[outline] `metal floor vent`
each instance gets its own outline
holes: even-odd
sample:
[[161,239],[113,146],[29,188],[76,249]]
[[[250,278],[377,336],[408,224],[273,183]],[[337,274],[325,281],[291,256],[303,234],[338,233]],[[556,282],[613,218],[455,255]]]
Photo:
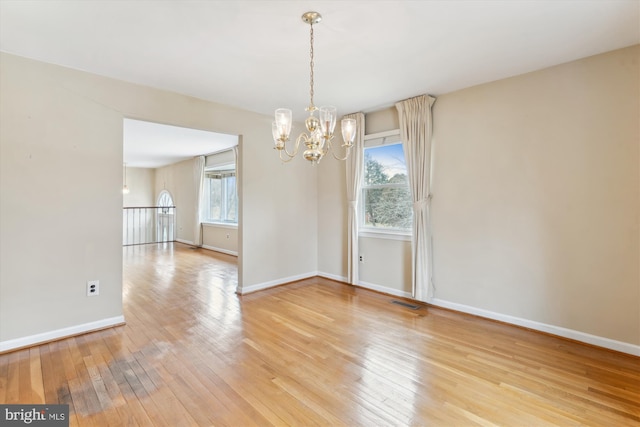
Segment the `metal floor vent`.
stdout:
[[400,305],[411,309],[413,310],[417,310],[421,307],[420,306],[408,303],[403,301],[394,300],[390,301],[394,304]]

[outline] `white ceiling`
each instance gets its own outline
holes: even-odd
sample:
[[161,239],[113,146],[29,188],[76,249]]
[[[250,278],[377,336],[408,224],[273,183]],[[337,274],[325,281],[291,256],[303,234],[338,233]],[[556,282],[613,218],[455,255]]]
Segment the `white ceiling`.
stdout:
[[309,27],[299,19],[304,12],[314,9],[323,15],[323,21],[315,26],[315,105],[337,105],[339,114],[374,110],[391,105],[396,101],[424,93],[438,95],[482,83],[516,75],[603,52],[640,43],[640,0],[530,0],[332,1],[208,1],[174,0],[160,1],[54,0],[34,1],[0,0],[0,47],[2,51],[136,83],[169,90],[265,114],[284,106],[294,109],[294,117],[304,117],[309,88]]
[[238,137],[234,135],[229,135],[193,129],[129,119],[124,119],[123,128],[123,139],[124,161],[129,167],[155,168],[171,164],[197,156],[221,151],[237,145]]

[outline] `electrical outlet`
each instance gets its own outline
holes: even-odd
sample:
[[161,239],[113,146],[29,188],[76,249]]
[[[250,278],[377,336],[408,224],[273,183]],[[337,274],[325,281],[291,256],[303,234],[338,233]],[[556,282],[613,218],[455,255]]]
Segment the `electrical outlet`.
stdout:
[[87,296],[95,296],[99,295],[99,280],[91,280],[87,282]]
[[364,263],[364,255],[359,255],[359,262]]
[[226,235],[227,240],[228,239],[230,238],[230,234],[228,232]]

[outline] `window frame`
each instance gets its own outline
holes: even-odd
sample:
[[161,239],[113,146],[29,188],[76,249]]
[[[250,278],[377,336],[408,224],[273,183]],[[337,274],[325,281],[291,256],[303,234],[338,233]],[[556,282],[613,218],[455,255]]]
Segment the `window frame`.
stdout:
[[[358,233],[359,237],[365,237],[407,241],[411,240],[412,232],[411,228],[403,229],[385,228],[366,226],[364,221],[365,215],[365,190],[379,188],[405,188],[404,184],[380,184],[369,186],[366,185],[364,176],[366,169],[363,163],[362,180],[362,185],[358,197],[359,207],[358,211],[359,231]],[[364,145],[362,149],[363,162],[364,164],[365,149],[379,146],[397,144],[404,144],[400,137],[400,130],[396,129],[389,131],[372,134],[364,136]],[[408,181],[405,187],[409,187]],[[404,154],[404,145],[402,145],[403,151]]]
[[[217,164],[213,166],[205,167],[204,174],[204,202],[201,211],[201,224],[223,226],[233,228],[237,228],[238,224],[238,207],[237,170],[235,162],[229,163]],[[210,185],[207,181],[211,179],[207,176],[213,173],[219,173],[221,175],[221,200],[229,200],[225,197],[227,192],[227,187],[225,184],[225,178],[232,176],[234,177],[234,184],[236,204],[235,208],[236,212],[236,217],[235,221],[220,219],[213,219],[204,214],[210,211]],[[228,211],[228,206],[220,206],[221,218],[225,216]]]

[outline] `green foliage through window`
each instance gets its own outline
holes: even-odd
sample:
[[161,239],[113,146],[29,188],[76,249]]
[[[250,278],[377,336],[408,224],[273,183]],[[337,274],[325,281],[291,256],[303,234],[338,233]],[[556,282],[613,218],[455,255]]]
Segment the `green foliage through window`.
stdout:
[[401,143],[370,147],[366,147],[364,153],[363,209],[362,216],[363,227],[370,227],[395,230],[410,230],[412,223],[412,202],[408,182],[405,159]]

